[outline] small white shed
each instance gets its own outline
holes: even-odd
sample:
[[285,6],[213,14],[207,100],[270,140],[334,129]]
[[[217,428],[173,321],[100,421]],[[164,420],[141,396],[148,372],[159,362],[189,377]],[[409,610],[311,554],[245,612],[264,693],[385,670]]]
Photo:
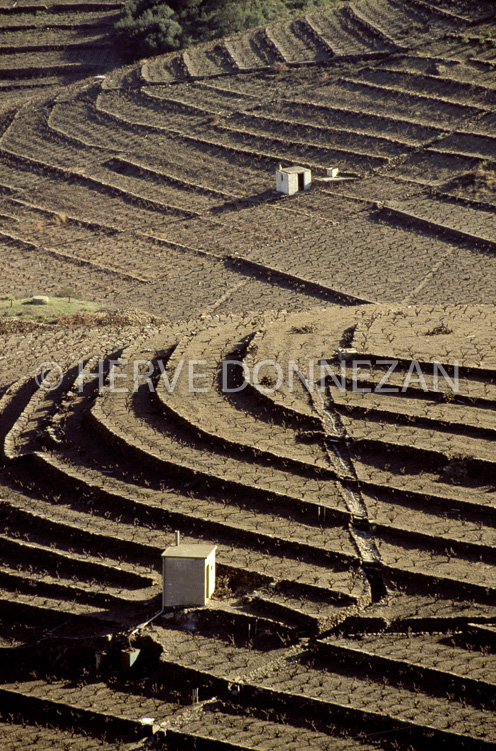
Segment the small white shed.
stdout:
[[162,607],[189,607],[204,606],[214,592],[215,586],[215,555],[217,546],[209,544],[180,544],[168,548],[162,553],[163,569],[163,590]]
[[307,190],[311,187],[311,170],[300,166],[292,166],[285,168],[279,167],[276,171],[276,190],[288,195],[292,195],[300,191]]

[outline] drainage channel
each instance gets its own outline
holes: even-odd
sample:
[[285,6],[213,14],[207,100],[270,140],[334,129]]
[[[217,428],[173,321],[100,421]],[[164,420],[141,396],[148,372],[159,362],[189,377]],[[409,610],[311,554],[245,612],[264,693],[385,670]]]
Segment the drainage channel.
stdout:
[[388,593],[384,580],[381,558],[371,528],[366,505],[363,500],[359,488],[351,489],[343,479],[347,478],[356,480],[356,475],[347,445],[347,435],[337,416],[333,415],[326,407],[323,394],[319,383],[315,383],[313,392],[307,387],[308,394],[321,421],[326,436],[325,440],[326,452],[331,462],[335,467],[337,458],[339,469],[338,476],[344,471],[345,477],[338,482],[338,487],[348,510],[351,515],[349,530],[361,559],[363,571],[370,587],[372,602],[378,602]]

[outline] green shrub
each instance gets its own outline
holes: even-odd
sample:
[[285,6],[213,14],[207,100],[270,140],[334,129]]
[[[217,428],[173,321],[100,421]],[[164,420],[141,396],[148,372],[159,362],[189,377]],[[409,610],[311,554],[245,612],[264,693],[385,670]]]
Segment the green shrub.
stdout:
[[279,15],[283,15],[286,11],[284,3],[280,0],[272,0],[272,2],[264,2],[264,0],[239,0],[232,2],[222,3],[206,19],[208,29],[206,33],[211,39],[236,33],[252,27],[263,25],[273,20]]
[[70,302],[72,297],[73,298],[74,298],[76,294],[75,290],[71,287],[67,286],[60,289],[55,292],[54,297],[61,298],[68,298],[69,303]]
[[168,0],[167,4],[159,0],[127,0],[122,16],[115,27],[124,52],[132,58],[168,52],[183,48],[193,43],[214,39],[236,33],[252,27],[264,25],[282,16],[301,12],[307,9],[331,4],[335,0]]
[[184,40],[183,28],[179,21],[176,13],[167,5],[157,0],[130,0],[125,7],[123,15],[116,25],[116,30],[120,39],[124,43],[127,53],[133,57],[143,55],[152,55],[177,49],[183,46]]

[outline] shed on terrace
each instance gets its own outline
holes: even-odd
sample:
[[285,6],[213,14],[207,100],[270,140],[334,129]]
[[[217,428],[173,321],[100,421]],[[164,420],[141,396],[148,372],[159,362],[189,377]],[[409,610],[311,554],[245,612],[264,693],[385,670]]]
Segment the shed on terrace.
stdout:
[[204,606],[213,593],[215,586],[215,554],[217,546],[209,544],[180,544],[168,548],[162,553],[163,569],[163,590],[162,607],[193,607]]
[[276,171],[276,190],[288,195],[292,195],[300,191],[306,190],[311,187],[311,170],[300,166],[293,166],[282,168],[280,165]]

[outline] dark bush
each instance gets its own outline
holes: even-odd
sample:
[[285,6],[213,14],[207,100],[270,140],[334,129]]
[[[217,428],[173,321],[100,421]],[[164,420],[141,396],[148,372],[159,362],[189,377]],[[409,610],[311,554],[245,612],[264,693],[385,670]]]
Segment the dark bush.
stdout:
[[330,4],[334,0],[168,0],[167,4],[159,0],[128,0],[116,27],[119,39],[127,56],[135,59],[144,56],[174,51],[196,42],[209,40],[236,33],[255,26],[261,26],[283,16],[297,13],[309,8]]
[[184,32],[177,15],[170,6],[158,0],[130,0],[126,5],[122,16],[116,24],[116,30],[120,39],[124,44],[124,50],[129,56],[136,57],[156,54],[177,49],[184,45]]

